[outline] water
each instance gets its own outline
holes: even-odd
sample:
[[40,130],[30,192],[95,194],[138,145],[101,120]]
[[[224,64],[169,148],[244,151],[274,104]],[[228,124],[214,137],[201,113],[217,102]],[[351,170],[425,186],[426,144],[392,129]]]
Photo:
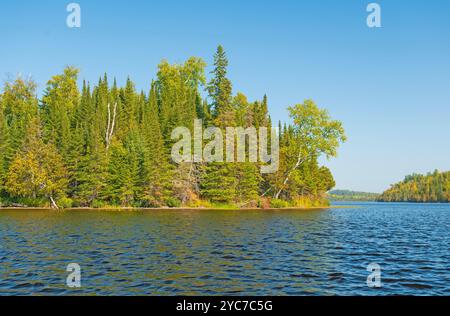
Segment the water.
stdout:
[[[450,295],[450,205],[353,203],[353,207],[323,210],[237,211],[177,211],[173,210],[122,212],[94,211],[75,211],[57,212],[33,210],[0,210],[0,295],[246,295]],[[66,266],[70,263],[78,263],[82,270],[81,288],[73,289],[66,287]],[[369,273],[366,268],[369,263],[380,264],[382,288],[370,289],[365,282]]]

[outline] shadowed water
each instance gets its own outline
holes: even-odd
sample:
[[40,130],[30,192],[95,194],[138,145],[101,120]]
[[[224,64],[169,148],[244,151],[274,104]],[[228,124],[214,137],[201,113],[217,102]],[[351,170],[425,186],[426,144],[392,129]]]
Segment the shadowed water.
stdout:
[[[57,212],[33,210],[0,210],[0,295],[7,295],[218,295],[450,295],[450,205],[360,203],[358,208],[341,208],[325,210],[237,211],[216,210],[181,211],[177,210],[121,212],[96,211],[73,211]],[[66,286],[66,266],[70,263],[79,263],[82,271],[81,289],[71,289]],[[370,262],[380,264],[382,271],[382,288],[373,289],[366,286],[367,266]]]

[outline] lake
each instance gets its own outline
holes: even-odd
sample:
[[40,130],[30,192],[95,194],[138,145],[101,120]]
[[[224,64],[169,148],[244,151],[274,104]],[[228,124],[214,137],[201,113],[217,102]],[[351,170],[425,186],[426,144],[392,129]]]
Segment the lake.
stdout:
[[[450,295],[450,204],[414,204],[356,203],[344,202],[348,207],[319,210],[242,211],[210,210],[181,211],[177,210],[145,211],[94,211],[0,210],[0,295],[251,295]],[[81,288],[68,288],[66,266],[76,262],[81,268]],[[369,288],[366,283],[368,275],[367,265],[377,263],[381,269],[381,288]]]

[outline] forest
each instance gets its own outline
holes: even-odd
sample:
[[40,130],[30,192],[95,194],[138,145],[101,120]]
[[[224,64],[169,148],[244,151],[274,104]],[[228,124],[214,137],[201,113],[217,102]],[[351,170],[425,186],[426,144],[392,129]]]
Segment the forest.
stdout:
[[381,194],[377,200],[381,202],[405,202],[428,203],[446,203],[450,202],[450,172],[440,172],[436,170],[432,173],[428,173],[427,175],[413,174],[406,177],[402,182],[392,185],[390,189]]
[[229,126],[271,127],[273,123],[268,110],[268,99],[265,95],[259,100],[250,101],[243,93],[233,93],[232,84],[228,78],[228,61],[224,48],[219,46],[214,56],[214,64],[207,78],[205,61],[193,56],[181,64],[171,64],[164,59],[158,66],[156,77],[150,84],[148,92],[138,91],[130,77],[122,88],[104,73],[95,85],[85,81],[78,87],[79,69],[67,66],[62,73],[54,76],[48,81],[41,97],[37,97],[37,88],[33,80],[19,77],[6,82],[0,95],[0,206],[70,208],[80,207],[101,208],[231,207],[235,208],[254,207],[268,208],[321,206],[327,203],[326,192],[334,187],[334,179],[329,169],[319,165],[318,160],[321,156],[336,157],[339,144],[346,140],[342,123],[332,119],[326,110],[320,108],[311,100],[288,107],[291,124],[277,122],[280,147],[278,172],[262,175],[259,163],[242,162],[174,163],[170,156],[172,144],[171,131],[178,126],[186,126],[191,129],[195,119],[201,119],[205,126],[216,126],[224,129]]
[[379,194],[375,193],[346,190],[333,190],[327,193],[330,200],[339,201],[375,201],[379,196]]

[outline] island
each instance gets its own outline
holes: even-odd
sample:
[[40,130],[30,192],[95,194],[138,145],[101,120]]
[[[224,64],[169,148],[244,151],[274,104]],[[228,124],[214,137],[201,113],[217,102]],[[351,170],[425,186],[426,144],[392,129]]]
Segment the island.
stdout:
[[[182,64],[171,64],[164,59],[158,66],[156,77],[149,86],[149,92],[138,91],[129,77],[123,87],[106,75],[101,76],[97,84],[84,81],[79,89],[78,69],[69,67],[49,80],[40,99],[34,80],[20,78],[6,82],[0,97],[0,207],[91,208],[264,208],[320,207],[329,205],[326,193],[336,185],[333,176],[327,167],[319,165],[320,157],[335,157],[340,144],[346,140],[342,123],[332,119],[326,109],[319,108],[313,100],[306,100],[288,108],[291,123],[273,124],[268,109],[268,96],[251,101],[242,93],[233,93],[232,84],[227,75],[228,60],[223,46],[218,46],[209,79],[205,73],[206,64],[201,58],[192,57]],[[245,134],[240,144],[250,150],[239,151],[238,145],[229,145],[229,139],[218,138],[216,134],[225,135],[230,128],[243,130]],[[179,134],[195,135],[199,123],[203,132],[199,141],[179,146]],[[207,154],[219,159],[205,161],[201,158]],[[204,149],[205,154],[198,157],[198,148]],[[234,163],[234,155],[244,159]],[[222,156],[224,148],[228,148],[226,158]]]
[[433,173],[429,173],[425,175],[417,174],[407,175],[404,180],[398,183],[393,185],[387,190],[380,195],[376,200],[380,202],[404,202],[427,203],[450,203],[450,172],[440,172],[436,169]]

